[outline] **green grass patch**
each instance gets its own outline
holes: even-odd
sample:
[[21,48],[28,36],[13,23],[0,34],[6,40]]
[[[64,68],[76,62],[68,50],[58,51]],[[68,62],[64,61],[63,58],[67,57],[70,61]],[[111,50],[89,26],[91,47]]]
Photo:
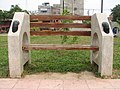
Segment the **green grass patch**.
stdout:
[[115,38],[114,41],[114,63],[113,61],[114,64],[113,65],[114,69],[119,69],[120,71],[120,38]]
[[[55,50],[41,50],[39,51],[32,51],[31,53],[32,59],[32,63],[26,67],[25,72],[25,73],[29,74],[43,72],[59,72],[63,73],[70,72],[77,72],[75,73],[87,70],[88,71],[95,71],[95,70],[90,63],[90,51],[71,51],[59,50],[61,51]],[[62,38],[59,36],[46,36],[48,37],[44,36],[39,37],[33,36],[35,37],[31,37],[31,43],[44,44],[61,44]],[[78,37],[77,41],[74,43],[89,44],[90,42],[90,38],[88,37]],[[71,44],[71,43],[73,39],[74,38],[69,36],[66,42],[64,43],[67,44]]]
[[0,37],[0,77],[8,77],[8,50],[7,37],[1,36]]
[[89,51],[46,51],[40,50],[42,51],[32,51],[32,63],[26,68],[26,72],[30,74],[32,73],[45,72],[60,72],[64,73],[69,72],[76,72],[76,73],[87,70],[88,71],[94,71],[94,70],[91,64],[90,63],[90,58],[88,57],[90,57],[89,53],[90,55]]

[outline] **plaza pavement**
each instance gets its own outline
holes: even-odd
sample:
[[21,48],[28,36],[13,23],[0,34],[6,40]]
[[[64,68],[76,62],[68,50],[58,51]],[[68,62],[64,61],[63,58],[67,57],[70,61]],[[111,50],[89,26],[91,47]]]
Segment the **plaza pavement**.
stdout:
[[13,79],[8,78],[4,79],[4,78],[2,79],[1,77],[0,82],[0,90],[120,90],[120,80],[118,79],[91,79],[85,80],[87,79],[73,80],[75,79],[71,80],[73,79],[68,80],[66,79],[55,79],[35,78],[27,77],[29,78]]

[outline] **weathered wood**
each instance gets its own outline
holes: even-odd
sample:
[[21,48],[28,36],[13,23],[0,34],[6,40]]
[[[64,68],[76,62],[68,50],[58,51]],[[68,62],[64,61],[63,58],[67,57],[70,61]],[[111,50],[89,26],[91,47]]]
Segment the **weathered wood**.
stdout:
[[30,18],[31,21],[34,20],[32,21],[37,20],[91,20],[91,16],[81,16],[73,15],[75,16],[71,15],[31,15]]
[[50,44],[32,44],[28,45],[23,45],[22,49],[23,47],[23,50],[93,50],[98,51],[99,49],[99,47],[98,46],[84,45],[75,44],[69,45],[64,45]]
[[55,23],[43,23],[35,22],[31,22],[30,25],[31,27],[35,27],[46,28],[51,28],[49,27],[54,28],[91,28],[91,25],[89,24],[83,24],[77,23],[69,24]]
[[49,36],[47,35],[51,36],[55,35],[53,36],[57,35],[61,35],[74,36],[91,36],[91,31],[66,31],[68,32],[62,31],[30,31],[30,34],[36,36]]

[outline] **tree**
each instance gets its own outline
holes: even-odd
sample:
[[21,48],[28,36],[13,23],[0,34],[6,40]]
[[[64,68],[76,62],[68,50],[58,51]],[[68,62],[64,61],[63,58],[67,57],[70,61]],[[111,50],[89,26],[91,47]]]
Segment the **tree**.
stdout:
[[8,19],[10,19],[10,15],[9,11],[3,11],[3,20]]
[[23,10],[17,5],[11,5],[11,8],[8,13],[9,13],[9,18],[12,19],[14,15],[15,12],[22,12]]
[[113,12],[111,13],[113,16],[113,21],[115,21],[119,23],[120,25],[120,4],[116,5],[111,11]]
[[0,10],[0,19],[4,19],[2,20],[7,19],[12,19],[13,17],[15,12],[24,12],[28,13],[27,10],[23,10],[17,5],[11,5],[11,7],[9,11],[4,11]]
[[3,19],[3,12],[4,11],[0,10],[0,20]]
[[[70,37],[66,35],[62,36],[61,35],[62,40],[61,43],[63,44],[68,43],[67,40],[68,42],[69,40],[69,44],[73,44],[76,43],[76,42],[78,38],[77,36],[74,36],[70,42],[70,38]],[[68,9],[64,9],[63,13],[61,14],[64,15],[71,15],[70,11]],[[73,20],[62,20],[62,23],[66,24],[67,22],[67,24],[71,23],[75,23],[74,22]],[[62,30],[66,32],[66,31],[70,31],[70,28],[63,28]]]

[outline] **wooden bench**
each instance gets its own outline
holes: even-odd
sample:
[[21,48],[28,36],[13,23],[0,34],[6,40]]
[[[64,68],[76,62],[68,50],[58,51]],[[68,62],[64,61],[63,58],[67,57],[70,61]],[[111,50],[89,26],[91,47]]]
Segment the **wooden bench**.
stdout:
[[[103,14],[95,14],[92,16],[74,16],[68,15],[64,16],[60,15],[29,15],[25,13],[21,12],[16,12],[13,19],[8,35],[8,39],[9,65],[10,77],[21,77],[22,73],[23,72],[25,63],[29,62],[30,64],[31,62],[31,57],[30,50],[90,50],[91,52],[91,63],[95,62],[98,66],[98,72],[101,73],[101,76],[106,75],[112,75],[113,54],[113,34],[108,21],[107,15]],[[30,35],[35,36],[59,36],[63,35],[68,36],[87,36],[91,37],[91,44],[89,45],[72,44],[68,45],[64,44],[31,44],[30,41]],[[30,28],[34,28],[32,27],[45,28],[73,28],[73,29],[77,28],[81,29],[82,27],[82,30],[76,31],[75,30],[71,31],[59,31],[61,30],[55,31],[50,30],[48,31],[30,31]],[[65,20],[71,20],[74,22],[72,23],[63,23],[61,22]],[[91,24],[81,23],[86,20],[91,21]],[[51,22],[55,20],[59,20],[60,21],[59,23]],[[42,22],[45,21],[47,22]]]
[[[55,28],[91,28],[91,24],[77,23],[58,23],[50,22],[48,23],[49,22],[46,23],[40,21],[47,20],[45,21],[60,20],[81,20],[79,21],[87,20],[91,20],[91,16],[73,16],[69,15],[65,16],[59,15],[31,15],[30,18],[30,25],[31,29],[33,27],[45,27],[52,28],[50,27]],[[73,45],[75,44],[69,45],[64,45],[60,44],[62,45],[50,44],[52,45],[48,44],[50,45],[44,44],[31,44],[27,45],[23,45],[23,50],[99,50],[99,47],[98,46],[86,45]],[[56,36],[60,35],[61,37],[61,35],[72,36],[91,36],[91,31],[30,31],[30,34],[36,36],[52,36],[56,35]]]

